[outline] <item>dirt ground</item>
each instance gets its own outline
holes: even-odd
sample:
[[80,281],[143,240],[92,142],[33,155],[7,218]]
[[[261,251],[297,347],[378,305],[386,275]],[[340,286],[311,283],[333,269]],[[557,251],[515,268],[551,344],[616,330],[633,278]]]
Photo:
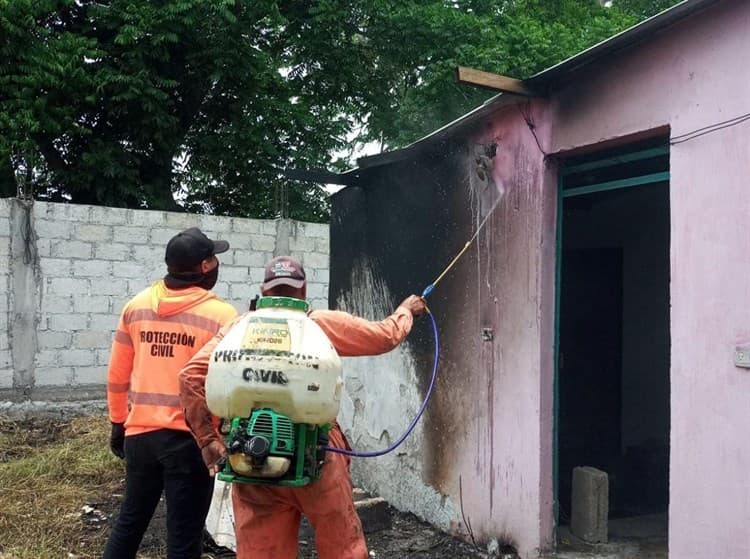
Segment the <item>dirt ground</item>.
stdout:
[[[500,549],[490,555],[484,546],[475,546],[452,537],[421,521],[413,515],[390,508],[391,528],[365,533],[371,557],[394,559],[408,558],[419,559],[463,559],[487,557],[496,557],[500,559],[517,559],[510,549]],[[106,464],[104,471],[109,472],[98,486],[98,491],[79,502],[63,503],[64,508],[80,518],[79,528],[70,537],[79,544],[70,545],[77,551],[62,552],[59,556],[71,559],[89,558],[98,554],[95,550],[102,550],[112,523],[117,514],[124,491],[123,469],[120,463],[103,453]],[[64,443],[78,432],[96,436],[94,446],[106,447],[108,436],[108,423],[99,418],[83,425],[75,422],[71,431],[71,421],[58,418],[7,421],[0,417],[0,469],[11,466],[13,462]],[[165,554],[166,517],[163,501],[158,508],[141,545],[139,559],[164,559]],[[300,533],[299,559],[317,558],[311,529],[303,523]],[[0,541],[0,559],[15,559],[15,555],[7,554],[9,542]],[[232,558],[234,554],[211,553],[208,546],[203,559]],[[0,511],[0,526],[13,520]],[[77,550],[85,548],[89,552],[79,554]],[[34,516],[28,510],[24,517]],[[54,552],[48,557],[58,557]],[[65,483],[85,483],[75,481]]]
[[[400,512],[390,507],[391,528],[365,534],[371,558],[402,559],[468,559],[489,557],[485,549],[473,546],[450,536],[421,521],[414,514]],[[165,532],[165,507],[161,501],[141,546],[141,559],[160,559],[164,557]],[[298,559],[317,559],[314,542],[314,533],[304,521],[300,531]],[[101,533],[104,538],[112,518],[116,514],[120,499],[118,494],[117,498],[105,499],[96,507],[108,520],[106,525],[101,525]],[[205,549],[204,559],[228,559],[236,556],[232,553],[211,552],[210,543]],[[497,556],[504,559],[516,559],[516,554],[501,554]]]

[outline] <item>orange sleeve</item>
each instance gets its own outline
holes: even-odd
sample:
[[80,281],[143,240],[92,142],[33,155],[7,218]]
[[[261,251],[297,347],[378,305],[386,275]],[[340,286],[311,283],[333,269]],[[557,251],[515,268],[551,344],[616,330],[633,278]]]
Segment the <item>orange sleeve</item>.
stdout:
[[128,395],[133,365],[134,353],[133,341],[124,320],[125,313],[128,308],[127,304],[120,317],[112,345],[108,369],[107,390],[107,397],[110,421],[114,423],[124,423],[128,415]]
[[213,415],[208,408],[205,395],[205,382],[208,370],[210,355],[223,338],[227,331],[239,321],[245,315],[241,315],[223,326],[216,335],[203,346],[188,362],[179,373],[180,395],[181,404],[184,409],[186,421],[201,449],[212,441],[223,441],[222,437],[216,428]]
[[320,310],[314,311],[309,315],[323,330],[340,356],[354,356],[377,355],[390,351],[400,344],[411,330],[413,323],[413,317],[410,311],[403,307],[398,307],[390,316],[381,321],[371,321],[340,311]]

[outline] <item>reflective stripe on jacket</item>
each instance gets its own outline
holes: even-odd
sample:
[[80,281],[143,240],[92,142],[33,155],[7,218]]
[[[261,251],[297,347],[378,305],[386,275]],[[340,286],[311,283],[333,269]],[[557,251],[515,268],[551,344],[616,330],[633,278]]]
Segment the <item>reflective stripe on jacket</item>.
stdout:
[[168,289],[161,279],[131,299],[123,309],[114,337],[109,364],[107,392],[110,421],[118,423],[125,422],[127,436],[165,428],[185,431],[189,431],[180,401],[178,373],[187,361],[229,321],[238,315],[234,308],[211,292],[199,287],[192,287],[176,290]]

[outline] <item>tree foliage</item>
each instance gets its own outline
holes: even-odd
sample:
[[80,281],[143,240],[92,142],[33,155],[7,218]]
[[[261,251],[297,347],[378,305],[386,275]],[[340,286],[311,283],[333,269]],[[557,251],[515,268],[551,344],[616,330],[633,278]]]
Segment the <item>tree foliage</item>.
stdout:
[[387,149],[404,145],[468,111],[488,97],[488,93],[454,84],[453,67],[464,65],[524,78],[629,26],[668,0],[622,0],[609,10],[592,0],[276,0],[0,0],[0,195],[14,195],[17,181],[33,186],[36,198],[118,206],[178,209],[257,217],[287,216],[316,221],[327,219],[326,192],[318,185],[286,181],[279,169],[347,166],[347,149],[356,141],[378,141]]

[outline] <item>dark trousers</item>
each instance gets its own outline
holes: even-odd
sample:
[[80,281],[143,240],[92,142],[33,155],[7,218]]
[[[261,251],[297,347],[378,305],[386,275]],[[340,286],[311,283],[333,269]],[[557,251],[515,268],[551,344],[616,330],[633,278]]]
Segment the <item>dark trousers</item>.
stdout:
[[199,559],[201,552],[201,541],[202,531],[211,500],[213,489],[213,482],[202,460],[199,448],[190,433],[174,430],[159,430],[125,438],[126,482],[125,494],[120,513],[112,529],[104,551],[103,559],[134,559],[139,546],[163,491],[165,495],[167,510],[167,559]]

